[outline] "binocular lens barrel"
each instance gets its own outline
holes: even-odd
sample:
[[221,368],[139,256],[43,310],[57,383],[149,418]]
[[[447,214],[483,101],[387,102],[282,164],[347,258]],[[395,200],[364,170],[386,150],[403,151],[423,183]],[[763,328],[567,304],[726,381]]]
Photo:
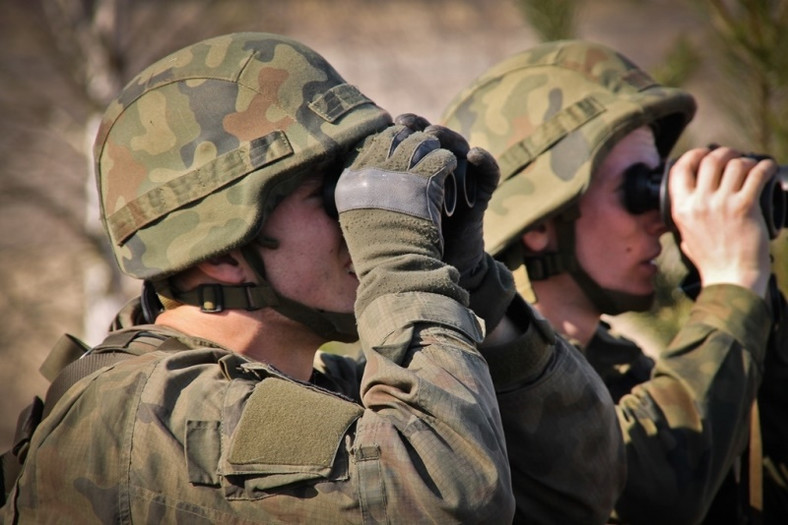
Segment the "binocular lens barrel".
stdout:
[[[638,214],[652,210],[659,209],[663,221],[671,231],[677,231],[672,219],[667,185],[671,167],[675,161],[671,161],[655,169],[642,164],[633,165],[625,172],[624,189],[624,204],[629,213]],[[788,166],[780,165],[776,176],[771,179],[764,189],[760,197],[760,204],[769,234],[770,239],[776,238],[782,229],[788,227]],[[756,155],[744,155],[759,160],[767,157]]]
[[458,203],[470,209],[475,206],[476,198],[476,178],[468,176],[466,159],[458,159],[457,167],[453,173],[449,174],[445,180],[444,187],[444,206],[443,213],[445,217],[450,217],[454,214]]

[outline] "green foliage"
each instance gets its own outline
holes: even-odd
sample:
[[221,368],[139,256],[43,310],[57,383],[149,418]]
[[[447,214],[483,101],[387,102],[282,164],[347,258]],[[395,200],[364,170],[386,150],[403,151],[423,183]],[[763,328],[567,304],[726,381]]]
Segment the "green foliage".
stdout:
[[671,48],[668,52],[662,64],[654,68],[651,73],[657,81],[664,85],[674,87],[679,87],[686,84],[697,70],[701,61],[701,57],[699,53],[686,35],[681,35],[673,44]]
[[[734,145],[744,150],[770,154],[781,164],[788,164],[788,52],[788,2],[768,0],[740,0],[736,2],[724,2],[720,0],[699,0],[699,7],[707,12],[712,22],[714,39],[713,58],[719,65],[721,77],[718,90],[714,93],[729,112],[730,119],[744,131],[736,135],[741,137],[742,143]],[[773,266],[782,290],[788,294],[788,234],[784,231],[772,244]]]
[[788,54],[784,52],[788,45],[788,3],[769,0],[740,0],[736,2],[724,2],[720,0],[697,0],[711,21],[712,31],[710,61],[719,67],[720,82],[714,95],[720,99],[733,121],[741,127],[743,144],[735,146],[745,149],[768,153],[785,162],[788,157]]
[[516,4],[522,12],[526,20],[537,33],[542,41],[548,41],[572,38],[576,35],[575,24],[575,16],[578,0],[516,0]]

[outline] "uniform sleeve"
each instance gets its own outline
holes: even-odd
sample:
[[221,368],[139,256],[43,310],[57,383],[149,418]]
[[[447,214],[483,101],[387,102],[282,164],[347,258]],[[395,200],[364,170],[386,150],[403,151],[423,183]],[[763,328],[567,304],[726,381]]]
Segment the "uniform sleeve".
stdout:
[[764,378],[758,394],[758,400],[761,430],[763,461],[763,513],[763,524],[772,525],[788,523],[788,416],[788,338],[788,309],[783,295],[777,290],[772,307],[777,322],[771,334],[764,365]]
[[600,378],[577,350],[563,339],[556,337],[547,321],[521,299],[516,298],[507,314],[513,320],[528,325],[528,330],[513,342],[482,349],[489,364],[497,393],[508,449],[517,506],[515,522],[550,524],[561,523],[605,523],[624,484],[626,472],[623,444],[612,399]]
[[502,428],[489,373],[473,342],[481,338],[481,329],[475,316],[460,304],[440,296],[394,295],[381,311],[390,314],[362,324],[362,341],[378,344],[365,350],[368,359],[361,384],[363,407],[348,397],[288,378],[266,363],[252,362],[236,354],[208,348],[169,353],[156,352],[121,362],[81,380],[65,395],[35,432],[24,470],[0,516],[0,521],[40,523],[58,519],[76,523],[164,522],[247,523],[297,522],[302,523],[511,523],[514,505]]
[[770,325],[770,316],[765,302],[750,291],[733,285],[715,285],[703,289],[691,311],[689,319],[657,361],[651,380],[636,387],[618,403],[618,413],[626,445],[628,472],[627,484],[616,507],[617,515],[625,522],[648,523],[693,523],[701,519],[733,462],[746,445],[750,410],[761,380],[764,354]]
[[482,339],[482,331],[474,314],[459,303],[437,294],[410,292],[381,296],[368,306],[359,320],[359,335],[367,362],[360,387],[361,400],[366,410],[357,423],[355,439],[355,464],[362,506],[377,521],[413,522],[426,519],[432,522],[510,522],[514,509],[506,449],[499,412],[487,365],[474,346]]

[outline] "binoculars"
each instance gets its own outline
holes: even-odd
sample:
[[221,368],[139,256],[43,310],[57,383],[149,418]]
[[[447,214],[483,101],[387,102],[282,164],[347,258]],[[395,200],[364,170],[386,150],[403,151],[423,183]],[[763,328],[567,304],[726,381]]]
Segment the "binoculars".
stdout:
[[[467,159],[459,159],[456,169],[445,178],[444,185],[444,200],[442,214],[445,218],[450,217],[456,212],[458,204],[469,209],[475,207],[477,190],[475,178],[467,174]],[[335,219],[339,219],[334,196],[336,185],[342,170],[338,166],[326,172],[323,187],[323,205],[328,215]]]
[[[656,168],[651,168],[643,164],[637,164],[628,169],[625,174],[624,189],[624,205],[629,212],[635,214],[643,213],[650,210],[659,209],[663,221],[670,230],[675,232],[676,228],[671,216],[670,201],[667,189],[670,169],[674,161],[670,161]],[[780,230],[788,226],[788,166],[780,165],[776,176],[772,178],[764,189],[760,197],[760,205],[769,233],[770,239],[774,239],[780,234]],[[741,156],[758,160],[770,159],[770,156],[757,154],[747,154]]]
[[444,217],[451,217],[457,209],[458,202],[462,206],[469,208],[474,208],[476,200],[476,179],[467,175],[467,160],[458,158],[458,162],[456,170],[447,176],[444,183],[444,200],[443,213]]

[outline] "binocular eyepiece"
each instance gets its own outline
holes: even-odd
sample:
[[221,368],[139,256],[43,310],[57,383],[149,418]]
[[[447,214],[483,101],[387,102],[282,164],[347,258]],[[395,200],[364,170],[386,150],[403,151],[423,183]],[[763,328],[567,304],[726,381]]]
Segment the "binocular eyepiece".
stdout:
[[[449,174],[444,181],[444,198],[442,214],[444,218],[451,217],[460,205],[469,209],[475,207],[477,190],[475,178],[468,175],[467,166],[467,160],[458,158],[458,162],[455,171]],[[335,201],[335,188],[342,170],[337,166],[325,173],[323,189],[323,205],[328,215],[335,219],[339,219]]]
[[[651,168],[643,164],[635,164],[625,172],[624,189],[624,204],[629,213],[638,214],[655,209],[659,209],[663,221],[672,232],[677,230],[672,220],[668,190],[668,182],[670,169],[674,161],[670,161],[655,168]],[[781,229],[788,227],[788,166],[780,165],[776,176],[771,179],[764,189],[760,197],[760,205],[767,226],[770,239],[776,238],[780,233]],[[770,159],[767,155],[747,154],[742,156],[757,160]]]
[[467,167],[467,160],[458,158],[458,162],[455,171],[447,176],[444,183],[444,196],[443,217],[451,217],[456,210],[458,204],[469,209],[474,207],[476,202],[476,181],[474,177],[468,176]]

